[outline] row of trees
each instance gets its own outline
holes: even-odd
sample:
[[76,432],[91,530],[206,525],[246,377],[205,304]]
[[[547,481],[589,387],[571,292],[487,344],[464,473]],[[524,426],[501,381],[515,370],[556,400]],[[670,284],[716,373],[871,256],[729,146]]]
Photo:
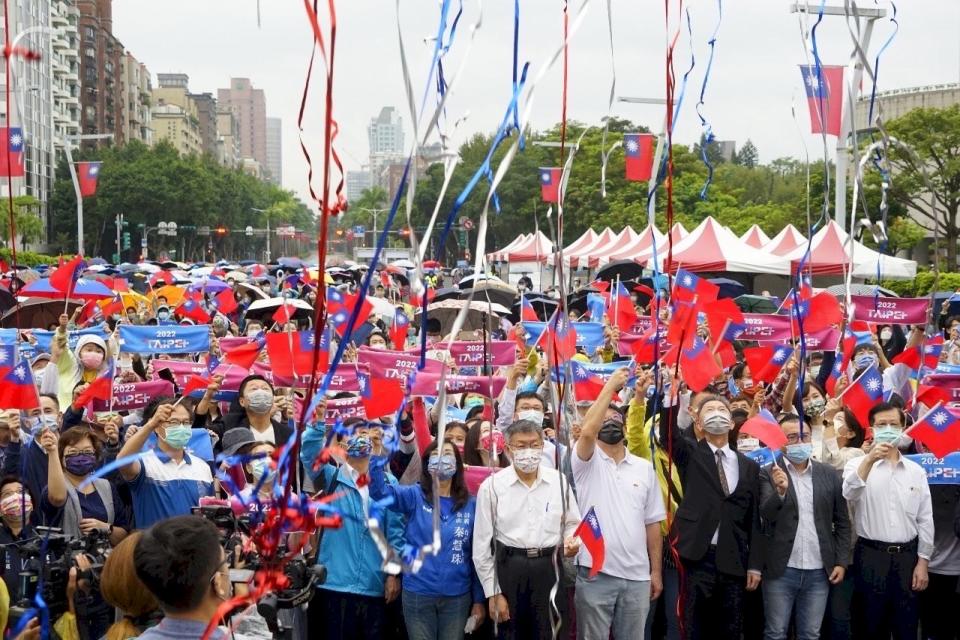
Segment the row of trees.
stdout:
[[[739,234],[755,223],[771,236],[791,222],[803,232],[808,226],[808,214],[815,223],[824,208],[824,167],[822,162],[807,163],[791,158],[781,158],[759,165],[757,147],[749,139],[728,163],[713,144],[707,148],[707,155],[715,169],[705,200],[700,196],[708,176],[698,143],[691,148],[674,145],[674,219],[690,229],[710,215]],[[589,227],[599,230],[607,225],[617,231],[628,224],[639,230],[647,223],[647,185],[625,180],[623,150],[613,151],[607,166],[606,198],[601,196],[602,128],[587,127],[573,163],[565,200],[565,240],[569,242]],[[948,110],[920,110],[888,124],[887,130],[915,148],[923,160],[931,162],[939,174],[934,183],[943,187],[940,222],[942,235],[954,249],[960,229],[960,108]],[[558,149],[534,144],[539,140],[559,141],[559,125],[542,132],[528,131],[526,149],[517,155],[498,190],[501,212],[491,216],[487,247],[501,246],[521,233],[532,232],[534,217],[546,232],[548,206],[541,202],[538,167],[562,165]],[[917,198],[923,190],[915,171],[897,154],[890,155],[895,167],[889,214],[890,252],[914,246],[926,232],[906,215],[909,209],[923,217],[924,211]],[[493,134],[475,136],[459,148],[460,160],[440,207],[441,220],[452,213],[454,202],[483,161],[493,141]],[[424,228],[440,194],[444,176],[442,165],[433,165],[421,176],[416,188],[413,224]],[[372,224],[371,214],[362,210],[388,207],[387,194],[376,188],[367,191],[346,216],[343,224]],[[482,209],[489,183],[484,176],[455,216],[476,220]],[[876,218],[881,194],[876,173],[866,179],[865,196],[871,216]],[[606,149],[625,132],[646,130],[628,120],[611,119]],[[657,223],[665,229],[665,194],[662,185],[656,197]],[[568,140],[572,144],[584,133],[585,125],[575,122],[568,124]],[[454,234],[448,240],[448,260],[464,255]],[[494,154],[491,166],[496,169],[511,141],[507,138]],[[955,166],[937,160],[937,153],[944,153]],[[832,217],[833,196],[825,206]],[[831,182],[834,170],[832,163],[826,168]],[[946,174],[955,175],[955,184]],[[955,264],[955,252],[949,259]]]
[[[315,217],[292,193],[237,170],[225,168],[210,156],[181,156],[166,140],[152,147],[133,141],[121,147],[107,147],[82,151],[79,160],[97,160],[102,162],[96,197],[84,200],[84,232],[89,256],[110,256],[116,249],[116,215],[123,213],[133,240],[132,249],[123,253],[123,259],[135,259],[140,253],[141,225],[156,226],[160,221],[177,223],[179,229],[177,237],[149,235],[150,252],[175,250],[176,259],[189,260],[210,258],[206,245],[212,240],[216,257],[261,258],[265,247],[263,234],[248,236],[243,232],[248,225],[258,230],[283,225],[291,225],[313,237],[316,229]],[[67,164],[63,160],[58,168],[49,210],[52,221],[51,252],[76,252],[76,200]],[[195,227],[225,228],[226,233],[198,236]],[[279,256],[278,243],[273,238],[273,256]]]

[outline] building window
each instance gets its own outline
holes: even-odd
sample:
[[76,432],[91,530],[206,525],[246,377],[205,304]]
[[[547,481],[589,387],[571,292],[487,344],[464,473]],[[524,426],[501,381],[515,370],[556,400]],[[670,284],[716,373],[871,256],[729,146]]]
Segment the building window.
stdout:
[[96,36],[94,28],[87,25],[84,29],[84,38],[87,40],[94,40]]

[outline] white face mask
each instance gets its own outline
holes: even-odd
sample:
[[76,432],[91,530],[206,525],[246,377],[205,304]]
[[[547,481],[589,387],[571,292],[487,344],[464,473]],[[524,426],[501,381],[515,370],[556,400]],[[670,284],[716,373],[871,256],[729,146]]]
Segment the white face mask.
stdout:
[[760,443],[759,439],[755,438],[740,438],[737,442],[737,447],[738,451],[743,452],[750,452],[754,451],[760,447]]
[[886,328],[881,331],[880,336],[881,340],[884,341],[889,341],[892,336],[892,330],[888,328]]
[[705,431],[712,435],[723,435],[729,432],[732,427],[732,420],[730,415],[724,412],[713,412],[705,415],[702,420],[702,426]]
[[531,473],[539,467],[541,459],[541,452],[539,449],[528,448],[518,450],[513,453],[513,463],[520,472],[527,473]]
[[542,426],[544,417],[544,413],[536,410],[526,410],[518,412],[517,416],[518,420],[527,420],[532,422],[539,426]]

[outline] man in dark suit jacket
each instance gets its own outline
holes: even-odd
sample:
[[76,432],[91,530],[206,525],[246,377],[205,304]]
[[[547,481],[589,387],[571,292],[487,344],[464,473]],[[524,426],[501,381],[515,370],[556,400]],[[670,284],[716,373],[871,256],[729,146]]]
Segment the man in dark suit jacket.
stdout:
[[683,615],[686,639],[711,638],[739,638],[741,634],[744,588],[753,591],[760,585],[762,555],[759,516],[760,489],[758,464],[729,447],[728,435],[733,423],[728,402],[720,396],[699,394],[693,411],[695,419],[694,430],[704,433],[699,442],[676,427],[675,412],[660,421],[661,442],[671,450],[674,461],[680,469],[684,496],[671,529],[686,574]]
[[765,640],[785,640],[795,611],[796,640],[812,640],[820,637],[820,629],[829,595],[830,585],[842,582],[849,562],[851,526],[846,501],[842,494],[842,479],[834,468],[811,460],[811,428],[794,413],[783,413],[777,419],[788,442],[780,449],[784,455],[777,463],[761,473],[761,517],[768,526],[764,557],[763,584],[765,619]]

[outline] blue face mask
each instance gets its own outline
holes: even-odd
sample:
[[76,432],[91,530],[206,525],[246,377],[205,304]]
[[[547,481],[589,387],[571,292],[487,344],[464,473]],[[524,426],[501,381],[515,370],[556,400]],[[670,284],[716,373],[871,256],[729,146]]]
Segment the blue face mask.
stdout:
[[428,462],[428,470],[430,474],[436,476],[439,480],[444,481],[453,478],[456,473],[456,460],[453,454],[445,454],[441,456],[432,456]]
[[873,438],[874,442],[879,444],[888,443],[892,444],[896,443],[900,440],[903,430],[897,427],[875,427],[873,430]]
[[168,426],[165,430],[164,441],[172,448],[178,450],[185,448],[189,442],[192,435],[192,429],[190,425],[179,425],[177,426]]
[[350,437],[347,443],[347,456],[354,458],[365,458],[370,456],[372,451],[372,442],[365,436],[359,435],[355,435]]
[[801,464],[809,460],[812,454],[812,443],[800,443],[796,444],[791,444],[786,446],[785,455],[789,461],[797,464]]

